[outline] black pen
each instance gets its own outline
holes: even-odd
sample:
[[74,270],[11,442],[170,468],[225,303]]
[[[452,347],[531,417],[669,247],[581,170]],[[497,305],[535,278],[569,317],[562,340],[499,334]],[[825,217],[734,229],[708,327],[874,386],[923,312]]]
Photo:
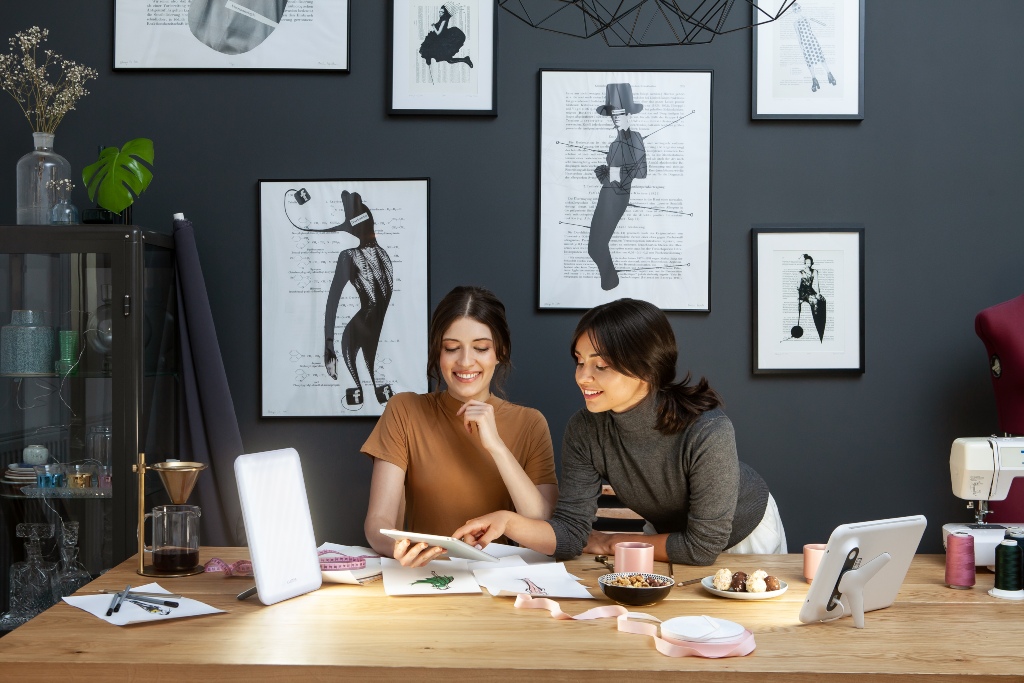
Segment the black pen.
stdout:
[[110,617],[113,613],[119,609],[120,602],[130,589],[130,585],[127,585],[123,592],[115,593],[113,597],[106,613],[106,617]]
[[174,608],[179,607],[179,603],[174,601],[164,600],[132,593],[128,593],[128,599],[133,601],[149,603]]
[[114,605],[114,611],[117,612],[121,611],[121,605],[124,604],[125,598],[129,597],[128,596],[128,592],[131,591],[131,584],[127,585],[129,586],[125,586],[125,592],[121,594],[121,598],[118,600],[118,604]]

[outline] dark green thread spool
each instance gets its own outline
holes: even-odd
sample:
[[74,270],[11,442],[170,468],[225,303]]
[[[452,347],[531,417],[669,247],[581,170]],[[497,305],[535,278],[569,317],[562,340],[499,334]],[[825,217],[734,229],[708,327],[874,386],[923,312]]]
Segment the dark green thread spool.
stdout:
[[1007,591],[1018,591],[1024,588],[1024,581],[1022,581],[1022,549],[1018,545],[1016,540],[1006,539],[996,546],[995,567],[995,589]]

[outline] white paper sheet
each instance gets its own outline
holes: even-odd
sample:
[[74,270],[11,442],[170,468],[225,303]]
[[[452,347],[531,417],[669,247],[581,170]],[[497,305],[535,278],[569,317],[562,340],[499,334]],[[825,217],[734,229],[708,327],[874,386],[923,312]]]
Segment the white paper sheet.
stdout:
[[[151,611],[127,600],[123,602],[119,610],[107,618],[106,613],[110,606],[113,596],[108,594],[63,597],[63,601],[87,612],[113,625],[122,626],[130,624],[160,621],[178,618],[220,613],[224,611],[198,601],[183,597],[172,599],[180,605],[175,608],[153,606]],[[170,593],[155,582],[145,585],[132,587],[132,591],[152,593]]]
[[381,558],[385,594],[392,596],[419,595],[443,595],[465,593],[482,593],[481,589],[468,566],[468,561],[460,559],[441,561],[433,561],[422,567],[404,567],[397,561],[391,558]]
[[491,543],[482,550],[495,557],[502,558],[510,556],[519,556],[524,560],[525,564],[532,564],[555,563],[553,558],[528,548],[495,543]]
[[537,597],[553,597],[589,599],[593,597],[586,588],[577,582],[575,577],[568,573],[563,563],[528,565],[524,567],[506,567],[494,569],[479,569],[473,572],[476,579],[492,596],[513,596],[524,593]]
[[371,555],[376,557],[366,557],[366,569],[350,570],[322,571],[323,582],[360,585],[378,580],[381,576],[381,561],[373,549],[365,547],[343,545],[326,542],[319,546],[317,550],[332,550],[347,556],[356,557]]

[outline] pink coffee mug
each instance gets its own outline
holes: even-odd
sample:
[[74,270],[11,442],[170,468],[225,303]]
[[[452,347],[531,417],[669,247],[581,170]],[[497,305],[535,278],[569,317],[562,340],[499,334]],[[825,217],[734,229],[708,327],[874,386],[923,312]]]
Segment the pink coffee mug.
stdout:
[[614,545],[615,552],[614,565],[616,572],[653,573],[654,553],[654,546],[648,543],[638,542],[621,542]]
[[805,579],[808,583],[812,583],[827,546],[826,544],[806,544],[803,549],[803,572]]

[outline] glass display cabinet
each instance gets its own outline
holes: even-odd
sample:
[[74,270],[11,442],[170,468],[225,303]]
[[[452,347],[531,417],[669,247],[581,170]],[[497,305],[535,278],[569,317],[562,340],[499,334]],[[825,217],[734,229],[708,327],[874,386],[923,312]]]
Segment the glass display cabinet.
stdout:
[[134,554],[136,545],[136,483],[131,469],[140,449],[153,461],[176,457],[179,361],[173,243],[171,237],[130,225],[72,225],[68,226],[0,226],[0,534],[0,634],[18,624],[21,590],[38,598],[38,586],[23,586],[21,576],[32,576],[50,587],[54,602],[89,575],[93,577]]

